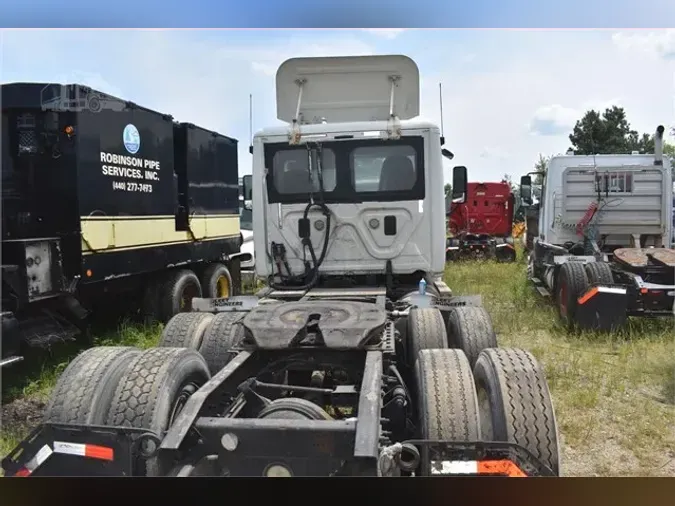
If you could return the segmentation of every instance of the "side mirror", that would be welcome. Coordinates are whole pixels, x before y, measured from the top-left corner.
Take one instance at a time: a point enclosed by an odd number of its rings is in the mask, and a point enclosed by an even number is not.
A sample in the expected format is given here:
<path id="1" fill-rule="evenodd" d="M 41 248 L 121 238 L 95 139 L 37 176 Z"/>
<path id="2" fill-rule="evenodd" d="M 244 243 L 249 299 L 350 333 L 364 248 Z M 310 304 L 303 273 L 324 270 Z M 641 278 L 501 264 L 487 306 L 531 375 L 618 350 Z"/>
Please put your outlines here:
<path id="1" fill-rule="evenodd" d="M 520 184 L 520 194 L 522 205 L 527 206 L 532 205 L 532 181 L 530 175 L 526 175 L 521 177 Z"/>
<path id="2" fill-rule="evenodd" d="M 466 199 L 467 185 L 467 168 L 464 166 L 455 166 L 453 169 L 452 198 L 453 202 L 463 203 Z"/>
<path id="3" fill-rule="evenodd" d="M 242 179 L 243 193 L 244 201 L 252 200 L 252 175 L 245 175 Z"/>
<path id="4" fill-rule="evenodd" d="M 447 149 L 445 148 L 444 147 L 441 151 L 442 155 L 448 159 L 451 160 L 454 158 L 454 154 Z"/>

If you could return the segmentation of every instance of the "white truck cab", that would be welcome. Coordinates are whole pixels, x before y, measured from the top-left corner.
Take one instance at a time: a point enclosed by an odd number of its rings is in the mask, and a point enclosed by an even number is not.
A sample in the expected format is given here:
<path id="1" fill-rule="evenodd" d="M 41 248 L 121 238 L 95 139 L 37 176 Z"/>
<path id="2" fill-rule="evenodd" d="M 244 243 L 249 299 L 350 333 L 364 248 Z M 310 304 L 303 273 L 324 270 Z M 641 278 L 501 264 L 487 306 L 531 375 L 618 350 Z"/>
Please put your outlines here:
<path id="1" fill-rule="evenodd" d="M 614 154 L 589 156 L 567 155 L 554 157 L 550 160 L 539 203 L 539 239 L 548 243 L 561 245 L 579 239 L 575 226 L 588 210 L 591 203 L 600 203 L 595 229 L 595 237 L 602 237 L 604 245 L 641 246 L 669 246 L 672 234 L 672 175 L 668 157 L 663 158 L 660 165 L 654 163 L 654 154 Z"/>
<path id="2" fill-rule="evenodd" d="M 539 292 L 555 299 L 561 319 L 570 329 L 576 326 L 589 329 L 611 331 L 623 325 L 629 316 L 672 317 L 675 300 L 675 250 L 672 244 L 673 183 L 670 160 L 663 156 L 663 125 L 656 129 L 654 154 L 565 155 L 552 158 L 545 175 L 538 211 L 533 208 L 528 215 L 528 276 Z M 527 175 L 521 178 L 521 196 L 525 205 L 531 205 L 532 179 Z"/>
<path id="3" fill-rule="evenodd" d="M 259 277 L 288 279 L 306 274 L 316 264 L 322 276 L 352 276 L 384 274 L 387 268 L 392 275 L 411 275 L 421 273 L 438 278 L 443 273 L 445 262 L 445 203 L 442 152 L 451 158 L 451 153 L 443 149 L 440 129 L 432 123 L 412 120 L 419 114 L 419 73 L 416 64 L 408 56 L 385 56 L 310 58 L 293 58 L 283 63 L 277 71 L 277 117 L 289 125 L 264 129 L 254 136 L 252 148 L 253 160 L 252 188 L 253 226 L 256 255 L 256 272 Z M 455 174 L 459 192 L 466 183 L 466 169 L 462 167 Z"/>

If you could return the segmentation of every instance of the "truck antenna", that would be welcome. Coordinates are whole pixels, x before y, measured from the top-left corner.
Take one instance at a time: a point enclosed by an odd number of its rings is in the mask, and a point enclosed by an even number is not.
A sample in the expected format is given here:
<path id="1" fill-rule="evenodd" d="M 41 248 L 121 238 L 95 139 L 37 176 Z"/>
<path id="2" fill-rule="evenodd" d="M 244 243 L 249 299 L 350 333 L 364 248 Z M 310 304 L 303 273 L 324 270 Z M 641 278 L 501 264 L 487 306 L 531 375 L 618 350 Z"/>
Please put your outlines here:
<path id="1" fill-rule="evenodd" d="M 250 94 L 249 97 L 249 138 L 250 142 L 249 149 L 250 154 L 252 154 L 253 148 L 252 144 L 253 140 L 252 129 L 253 111 L 252 98 L 252 94 Z"/>
<path id="2" fill-rule="evenodd" d="M 441 146 L 443 146 L 445 142 L 444 131 L 443 108 L 442 84 L 442 83 L 439 82 L 439 92 L 440 114 L 441 132 L 441 136 L 440 140 Z"/>

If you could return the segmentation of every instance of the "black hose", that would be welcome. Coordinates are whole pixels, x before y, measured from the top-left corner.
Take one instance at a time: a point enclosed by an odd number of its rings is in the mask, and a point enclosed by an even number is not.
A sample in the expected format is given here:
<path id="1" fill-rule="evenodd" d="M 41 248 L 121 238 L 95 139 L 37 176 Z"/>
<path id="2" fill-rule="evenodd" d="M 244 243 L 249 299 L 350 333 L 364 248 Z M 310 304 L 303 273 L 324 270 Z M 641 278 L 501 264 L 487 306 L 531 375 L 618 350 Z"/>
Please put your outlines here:
<path id="1" fill-rule="evenodd" d="M 278 284 L 273 281 L 274 275 L 271 275 L 268 280 L 268 285 L 274 289 L 279 291 L 304 290 L 309 290 L 315 286 L 319 278 L 319 268 L 323 263 L 326 257 L 330 233 L 330 220 L 331 212 L 324 202 L 324 188 L 322 172 L 319 165 L 319 202 L 315 202 L 312 194 L 310 192 L 310 201 L 305 208 L 303 215 L 303 219 L 307 221 L 309 212 L 315 206 L 321 208 L 326 219 L 326 225 L 324 241 L 321 253 L 318 260 L 312 243 L 310 237 L 303 238 L 302 242 L 303 246 L 309 249 L 312 260 L 312 276 L 309 282 L 302 285 L 286 284 Z M 289 280 L 295 280 L 291 275 L 286 261 L 287 270 L 289 270 Z M 279 276 L 283 279 L 283 274 L 279 268 Z"/>

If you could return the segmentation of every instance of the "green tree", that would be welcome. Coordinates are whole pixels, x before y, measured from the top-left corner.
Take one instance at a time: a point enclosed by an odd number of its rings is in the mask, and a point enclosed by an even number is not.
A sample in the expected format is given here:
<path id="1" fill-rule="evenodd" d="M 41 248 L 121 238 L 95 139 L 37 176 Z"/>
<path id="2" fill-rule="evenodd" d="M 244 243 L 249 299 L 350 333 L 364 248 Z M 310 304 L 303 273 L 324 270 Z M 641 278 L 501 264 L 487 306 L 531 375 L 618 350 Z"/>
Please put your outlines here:
<path id="1" fill-rule="evenodd" d="M 675 160 L 675 144 L 671 144 L 667 142 L 664 142 L 664 147 L 663 151 L 665 156 L 667 156 L 671 158 L 671 162 Z"/>
<path id="2" fill-rule="evenodd" d="M 644 153 L 652 153 L 654 149 L 654 136 L 649 134 L 642 134 L 632 129 L 626 115 L 624 108 L 615 106 L 606 109 L 602 115 L 599 111 L 591 110 L 587 111 L 581 119 L 577 121 L 572 132 L 569 137 L 574 153 L 579 155 L 602 154 L 628 154 L 635 150 Z"/>
<path id="3" fill-rule="evenodd" d="M 546 174 L 549 162 L 550 162 L 551 156 L 544 156 L 541 152 L 538 159 L 534 165 L 534 171 L 538 173 L 535 177 L 534 184 L 540 185 L 543 184 L 545 174 Z"/>

